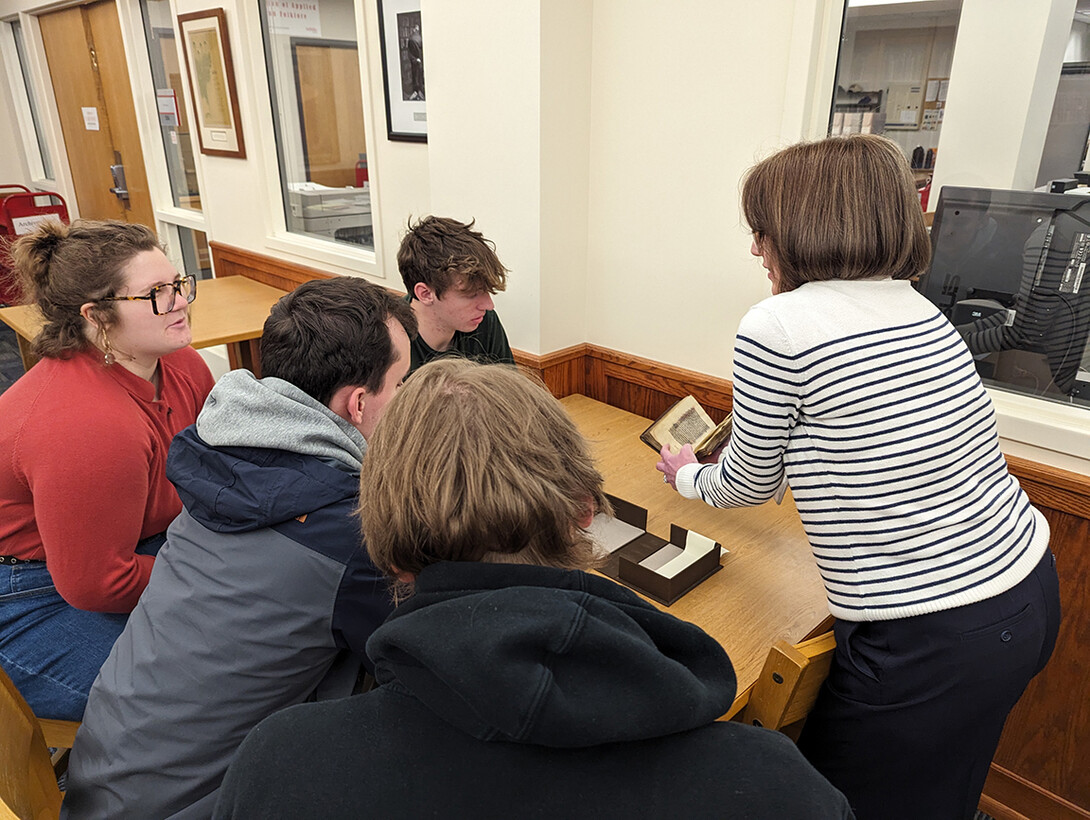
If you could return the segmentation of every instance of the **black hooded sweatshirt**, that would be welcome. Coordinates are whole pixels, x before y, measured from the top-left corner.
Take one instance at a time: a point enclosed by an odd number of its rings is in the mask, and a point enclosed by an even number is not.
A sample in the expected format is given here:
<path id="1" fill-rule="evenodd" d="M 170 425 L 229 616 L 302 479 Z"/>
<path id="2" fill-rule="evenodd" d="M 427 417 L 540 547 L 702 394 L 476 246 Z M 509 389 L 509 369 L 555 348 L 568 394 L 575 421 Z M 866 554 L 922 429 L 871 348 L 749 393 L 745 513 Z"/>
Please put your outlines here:
<path id="1" fill-rule="evenodd" d="M 721 646 L 699 628 L 660 611 L 612 581 L 585 573 L 522 565 L 443 563 L 427 567 L 416 579 L 415 592 L 373 635 L 367 645 L 380 687 L 369 693 L 343 700 L 294 706 L 261 722 L 244 742 L 223 783 L 216 818 L 326 818 L 689 817 L 806 819 L 852 817 L 847 800 L 811 767 L 788 739 L 778 733 L 714 720 L 729 709 L 737 688 L 732 666 Z"/>

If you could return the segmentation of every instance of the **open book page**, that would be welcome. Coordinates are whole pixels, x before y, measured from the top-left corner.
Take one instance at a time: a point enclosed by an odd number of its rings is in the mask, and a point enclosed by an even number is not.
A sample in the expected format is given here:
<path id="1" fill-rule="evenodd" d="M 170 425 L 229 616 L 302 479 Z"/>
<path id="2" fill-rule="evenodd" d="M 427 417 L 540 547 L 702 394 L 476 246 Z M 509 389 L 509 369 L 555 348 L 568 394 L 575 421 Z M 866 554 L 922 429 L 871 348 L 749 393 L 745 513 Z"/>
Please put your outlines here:
<path id="1" fill-rule="evenodd" d="M 689 395 L 681 399 L 671 407 L 639 437 L 657 452 L 668 445 L 672 452 L 678 452 L 685 444 L 697 442 L 717 426 L 693 396 Z"/>

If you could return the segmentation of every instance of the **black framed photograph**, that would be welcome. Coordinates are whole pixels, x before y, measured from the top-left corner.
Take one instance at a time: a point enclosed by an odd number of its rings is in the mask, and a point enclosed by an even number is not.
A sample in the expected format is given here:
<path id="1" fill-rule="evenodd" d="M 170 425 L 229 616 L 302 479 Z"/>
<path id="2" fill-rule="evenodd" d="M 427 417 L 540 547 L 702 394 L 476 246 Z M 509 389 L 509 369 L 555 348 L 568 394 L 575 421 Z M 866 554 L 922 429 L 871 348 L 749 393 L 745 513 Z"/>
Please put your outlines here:
<path id="1" fill-rule="evenodd" d="M 388 135 L 390 140 L 427 142 L 426 102 L 420 0 L 378 0 L 378 10 Z"/>

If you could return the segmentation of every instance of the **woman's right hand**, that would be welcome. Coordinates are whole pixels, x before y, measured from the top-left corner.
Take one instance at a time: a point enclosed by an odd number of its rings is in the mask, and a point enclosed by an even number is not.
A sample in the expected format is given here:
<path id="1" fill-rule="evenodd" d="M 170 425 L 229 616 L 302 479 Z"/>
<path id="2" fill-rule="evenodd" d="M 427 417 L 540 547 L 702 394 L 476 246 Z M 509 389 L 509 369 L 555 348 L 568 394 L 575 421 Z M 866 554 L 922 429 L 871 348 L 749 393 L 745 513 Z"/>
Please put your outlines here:
<path id="1" fill-rule="evenodd" d="M 676 477 L 678 469 L 687 464 L 698 463 L 690 444 L 685 444 L 678 454 L 673 454 L 668 446 L 664 446 L 660 452 L 660 460 L 656 465 L 656 469 L 664 474 L 664 481 L 676 490 Z"/>

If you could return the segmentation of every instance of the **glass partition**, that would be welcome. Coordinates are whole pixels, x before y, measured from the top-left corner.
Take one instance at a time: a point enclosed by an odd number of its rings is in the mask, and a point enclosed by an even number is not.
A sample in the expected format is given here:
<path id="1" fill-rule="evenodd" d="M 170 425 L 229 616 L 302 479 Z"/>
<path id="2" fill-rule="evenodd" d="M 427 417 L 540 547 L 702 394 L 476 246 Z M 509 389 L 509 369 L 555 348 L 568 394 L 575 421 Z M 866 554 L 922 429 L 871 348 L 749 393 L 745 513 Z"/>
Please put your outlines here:
<path id="1" fill-rule="evenodd" d="M 932 229 L 933 256 L 930 270 L 920 283 L 920 290 L 943 311 L 961 334 L 976 359 L 978 373 L 989 386 L 1059 402 L 1090 407 L 1090 281 L 1084 278 L 1090 255 L 1090 196 L 945 186 L 941 194 Z"/>
<path id="2" fill-rule="evenodd" d="M 358 43 L 355 37 L 357 4 L 350 0 L 325 0 L 286 7 L 281 0 L 262 0 L 262 21 L 287 229 L 291 232 L 374 249 Z"/>
<path id="3" fill-rule="evenodd" d="M 882 134 L 899 144 L 914 171 L 923 201 L 931 191 L 928 186 L 937 158 L 962 0 L 922 0 L 910 3 L 880 4 L 870 0 L 848 0 L 845 10 L 829 134 L 866 132 Z"/>
<path id="4" fill-rule="evenodd" d="M 174 30 L 169 0 L 141 0 L 142 16 L 155 89 L 159 124 L 167 165 L 174 206 L 201 212 L 200 194 L 193 152 L 193 147 L 184 100 L 184 82 Z"/>
<path id="5" fill-rule="evenodd" d="M 16 20 L 11 22 L 11 29 L 20 66 L 23 82 L 33 124 L 44 179 L 54 179 L 53 170 L 49 152 L 44 139 L 38 101 L 29 75 L 27 54 L 23 30 L 20 22 Z"/>
<path id="6" fill-rule="evenodd" d="M 177 268 L 200 279 L 210 279 L 213 275 L 210 250 L 205 232 L 178 225 L 167 224 L 166 228 L 169 232 L 168 249 Z"/>
<path id="7" fill-rule="evenodd" d="M 1049 190 L 1053 181 L 1075 178 L 1076 174 L 1090 174 L 1090 157 L 1087 150 L 1090 139 L 1090 0 L 1078 0 L 1065 54 L 1036 181 L 1038 189 Z M 1083 178 L 1082 183 L 1090 182 L 1090 178 Z"/>

